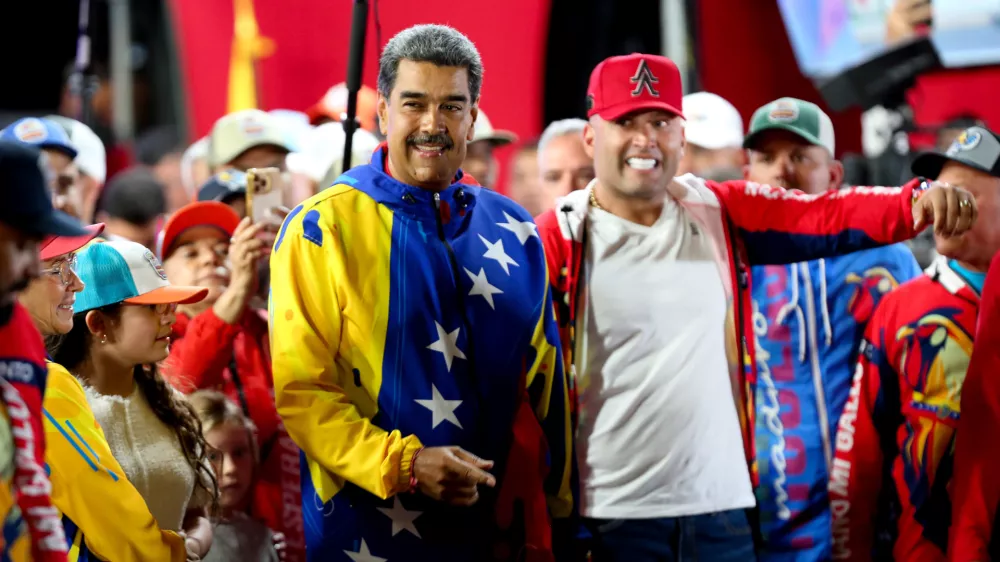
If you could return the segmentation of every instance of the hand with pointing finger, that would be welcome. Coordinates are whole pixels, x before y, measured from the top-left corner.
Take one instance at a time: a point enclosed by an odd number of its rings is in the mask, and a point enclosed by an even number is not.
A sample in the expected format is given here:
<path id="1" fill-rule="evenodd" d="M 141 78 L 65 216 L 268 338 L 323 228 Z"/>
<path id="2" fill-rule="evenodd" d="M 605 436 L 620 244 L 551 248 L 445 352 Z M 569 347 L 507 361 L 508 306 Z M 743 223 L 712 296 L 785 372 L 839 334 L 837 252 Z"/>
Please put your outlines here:
<path id="1" fill-rule="evenodd" d="M 928 226 L 933 224 L 935 235 L 947 237 L 960 235 L 969 230 L 974 224 L 978 214 L 978 207 L 972 194 L 960 187 L 938 182 L 934 182 L 913 204 L 912 212 L 914 220 L 914 227 L 917 232 Z"/>
<path id="2" fill-rule="evenodd" d="M 486 471 L 493 467 L 494 462 L 481 459 L 457 446 L 431 447 L 421 450 L 414 460 L 413 472 L 418 490 L 431 498 L 460 506 L 471 506 L 479 500 L 478 485 L 493 487 L 496 483 L 495 477 Z"/>

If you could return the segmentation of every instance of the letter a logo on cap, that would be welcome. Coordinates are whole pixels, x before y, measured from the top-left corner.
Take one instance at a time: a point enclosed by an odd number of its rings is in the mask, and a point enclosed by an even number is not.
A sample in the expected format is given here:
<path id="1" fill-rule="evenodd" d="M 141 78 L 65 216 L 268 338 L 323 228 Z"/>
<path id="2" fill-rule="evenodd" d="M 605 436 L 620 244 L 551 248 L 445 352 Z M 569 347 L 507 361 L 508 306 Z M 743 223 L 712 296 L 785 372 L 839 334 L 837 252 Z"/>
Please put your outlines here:
<path id="1" fill-rule="evenodd" d="M 660 96 L 659 92 L 655 89 L 653 85 L 659 82 L 659 78 L 655 77 L 643 58 L 638 65 L 635 75 L 630 78 L 630 82 L 636 84 L 636 88 L 630 93 L 634 97 L 641 96 L 643 88 L 647 90 L 651 96 L 656 97 Z"/>

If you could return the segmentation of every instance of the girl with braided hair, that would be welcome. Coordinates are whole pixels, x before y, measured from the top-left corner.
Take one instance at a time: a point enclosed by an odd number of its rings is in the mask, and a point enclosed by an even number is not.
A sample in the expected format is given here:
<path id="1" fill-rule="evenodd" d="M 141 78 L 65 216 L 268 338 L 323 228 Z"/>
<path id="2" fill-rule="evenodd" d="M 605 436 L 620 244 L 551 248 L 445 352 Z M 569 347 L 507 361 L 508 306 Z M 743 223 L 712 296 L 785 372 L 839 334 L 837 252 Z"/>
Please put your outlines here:
<path id="1" fill-rule="evenodd" d="M 206 289 L 169 285 L 160 263 L 148 249 L 131 241 L 113 241 L 92 244 L 77 255 L 77 273 L 86 287 L 76 298 L 73 328 L 54 345 L 54 359 L 84 383 L 88 401 L 108 440 L 112 453 L 162 529 L 179 532 L 185 535 L 189 559 L 198 560 L 207 554 L 212 542 L 212 528 L 207 516 L 216 504 L 217 488 L 198 417 L 185 398 L 166 383 L 155 366 L 166 357 L 177 304 L 204 299 Z"/>

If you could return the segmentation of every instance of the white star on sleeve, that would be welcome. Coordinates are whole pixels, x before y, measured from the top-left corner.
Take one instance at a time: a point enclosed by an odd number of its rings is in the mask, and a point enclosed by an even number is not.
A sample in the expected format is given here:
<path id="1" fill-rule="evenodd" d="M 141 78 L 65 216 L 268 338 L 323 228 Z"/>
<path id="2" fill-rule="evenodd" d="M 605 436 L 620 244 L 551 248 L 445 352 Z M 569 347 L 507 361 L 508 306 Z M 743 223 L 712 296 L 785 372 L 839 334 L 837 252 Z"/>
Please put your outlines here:
<path id="1" fill-rule="evenodd" d="M 480 269 L 478 274 L 474 274 L 466 267 L 465 272 L 473 282 L 473 286 L 468 296 L 483 296 L 491 308 L 495 310 L 495 306 L 493 298 L 493 294 L 503 294 L 502 290 L 490 284 L 486 276 L 483 268 Z"/>
<path id="2" fill-rule="evenodd" d="M 533 236 L 537 237 L 537 227 L 533 221 L 519 221 L 514 218 L 504 211 L 504 215 L 506 219 L 506 223 L 495 223 L 500 227 L 510 231 L 516 235 L 520 243 L 524 245 L 529 238 Z"/>
<path id="3" fill-rule="evenodd" d="M 498 239 L 494 244 L 480 234 L 479 237 L 486 246 L 487 250 L 483 255 L 483 257 L 494 260 L 501 266 L 508 275 L 510 275 L 509 269 L 509 265 L 520 266 L 505 252 L 502 239 Z"/>
<path id="4" fill-rule="evenodd" d="M 444 355 L 448 372 L 450 371 L 454 358 L 466 359 L 466 355 L 457 347 L 457 340 L 461 328 L 457 328 L 453 331 L 449 333 L 438 323 L 435 320 L 435 325 L 437 333 L 438 339 L 426 348 L 440 352 Z"/>
<path id="5" fill-rule="evenodd" d="M 354 562 L 389 562 L 386 558 L 377 557 L 372 555 L 364 539 L 363 538 L 358 552 L 354 552 L 345 550 L 345 554 Z"/>
<path id="6" fill-rule="evenodd" d="M 392 508 L 376 508 L 382 513 L 392 520 L 392 537 L 403 531 L 408 531 L 418 538 L 422 538 L 415 526 L 414 520 L 423 514 L 419 511 L 407 511 L 404 507 L 398 495 L 395 495 Z"/>
<path id="7" fill-rule="evenodd" d="M 436 427 L 446 420 L 461 429 L 464 429 L 454 412 L 462 403 L 462 400 L 446 400 L 432 382 L 432 399 L 416 399 L 415 402 L 428 409 L 432 412 L 432 430 Z"/>

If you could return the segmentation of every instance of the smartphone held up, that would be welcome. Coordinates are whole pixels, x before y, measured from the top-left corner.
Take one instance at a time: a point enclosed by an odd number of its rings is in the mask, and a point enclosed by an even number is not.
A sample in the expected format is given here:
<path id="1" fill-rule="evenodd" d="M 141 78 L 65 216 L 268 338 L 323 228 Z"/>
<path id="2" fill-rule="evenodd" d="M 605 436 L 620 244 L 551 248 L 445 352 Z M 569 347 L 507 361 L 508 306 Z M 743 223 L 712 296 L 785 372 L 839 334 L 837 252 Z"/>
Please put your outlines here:
<path id="1" fill-rule="evenodd" d="M 246 202 L 247 215 L 254 224 L 267 223 L 279 225 L 283 216 L 281 211 L 285 188 L 283 175 L 280 169 L 275 167 L 253 168 L 247 170 L 247 179 Z"/>

